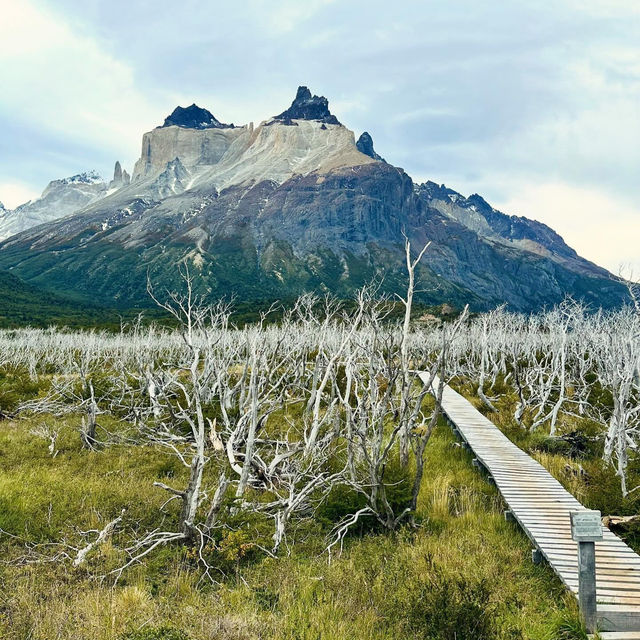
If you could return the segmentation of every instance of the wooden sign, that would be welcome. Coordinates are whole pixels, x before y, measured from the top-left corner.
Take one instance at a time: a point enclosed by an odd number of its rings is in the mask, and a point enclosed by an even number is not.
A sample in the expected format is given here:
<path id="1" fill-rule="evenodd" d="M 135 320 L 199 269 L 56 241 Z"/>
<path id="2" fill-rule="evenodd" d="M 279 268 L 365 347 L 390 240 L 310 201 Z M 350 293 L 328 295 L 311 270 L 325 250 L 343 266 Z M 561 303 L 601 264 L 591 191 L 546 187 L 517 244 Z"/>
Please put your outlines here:
<path id="1" fill-rule="evenodd" d="M 593 542 L 602 540 L 603 534 L 600 511 L 595 510 L 587 511 L 581 511 L 571 512 L 571 531 L 573 540 L 579 542 Z"/>

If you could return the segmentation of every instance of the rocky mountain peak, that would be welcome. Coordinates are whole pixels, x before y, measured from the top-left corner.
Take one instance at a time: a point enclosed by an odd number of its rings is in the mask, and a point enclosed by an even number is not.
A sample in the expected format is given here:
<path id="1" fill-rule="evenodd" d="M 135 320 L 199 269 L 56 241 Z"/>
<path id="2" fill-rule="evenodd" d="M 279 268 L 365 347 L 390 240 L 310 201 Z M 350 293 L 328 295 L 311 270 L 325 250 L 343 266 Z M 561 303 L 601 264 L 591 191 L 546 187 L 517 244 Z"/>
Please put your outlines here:
<path id="1" fill-rule="evenodd" d="M 51 181 L 47 186 L 43 192 L 41 198 L 45 198 L 52 193 L 57 192 L 66 192 L 72 190 L 77 190 L 81 191 L 87 189 L 102 188 L 106 186 L 104 178 L 95 170 L 91 170 L 68 177 Z"/>
<path id="2" fill-rule="evenodd" d="M 130 182 L 130 177 L 126 170 L 123 170 L 119 161 L 116 161 L 114 169 L 114 175 L 112 180 L 109 184 L 109 189 L 120 188 L 129 184 Z"/>
<path id="3" fill-rule="evenodd" d="M 226 124 L 219 121 L 206 109 L 199 107 L 195 103 L 190 106 L 186 107 L 177 106 L 174 110 L 165 120 L 161 128 L 172 126 L 191 129 L 234 128 L 234 124 Z"/>
<path id="4" fill-rule="evenodd" d="M 107 194 L 107 185 L 103 178 L 95 171 L 87 171 L 69 177 L 51 181 L 44 190 L 40 198 L 24 203 L 12 210 L 4 210 L 0 204 L 0 240 L 9 237 L 34 226 L 53 221 L 76 212 L 101 198 Z"/>
<path id="5" fill-rule="evenodd" d="M 478 194 L 473 194 L 468 197 L 466 201 L 469 206 L 474 206 L 478 210 L 482 212 L 491 212 L 494 210 L 484 198 Z"/>
<path id="6" fill-rule="evenodd" d="M 94 170 L 80 173 L 60 180 L 54 181 L 55 182 L 67 185 L 80 184 L 96 184 L 104 182 L 104 180 L 98 172 Z"/>
<path id="7" fill-rule="evenodd" d="M 385 161 L 380 155 L 376 153 L 374 149 L 373 140 L 370 134 L 365 131 L 361 135 L 356 143 L 357 149 L 362 153 L 376 160 L 380 161 L 385 162 Z"/>
<path id="8" fill-rule="evenodd" d="M 303 102 L 308 101 L 313 99 L 311 92 L 306 86 L 299 86 L 297 90 L 296 96 L 294 102 Z"/>
<path id="9" fill-rule="evenodd" d="M 430 199 L 439 200 L 454 203 L 467 200 L 462 195 L 452 189 L 448 188 L 445 184 L 438 184 L 430 180 L 426 182 L 416 186 L 418 192 Z"/>
<path id="10" fill-rule="evenodd" d="M 177 157 L 167 163 L 163 172 L 156 178 L 151 187 L 151 192 L 154 198 L 166 198 L 184 192 L 186 188 L 186 184 L 190 176 L 190 174 L 178 157 Z"/>
<path id="11" fill-rule="evenodd" d="M 273 118 L 274 120 L 283 122 L 287 124 L 296 119 L 320 121 L 325 124 L 341 124 L 328 108 L 328 100 L 323 96 L 312 95 L 310 90 L 305 86 L 299 86 L 294 100 L 289 108 Z"/>

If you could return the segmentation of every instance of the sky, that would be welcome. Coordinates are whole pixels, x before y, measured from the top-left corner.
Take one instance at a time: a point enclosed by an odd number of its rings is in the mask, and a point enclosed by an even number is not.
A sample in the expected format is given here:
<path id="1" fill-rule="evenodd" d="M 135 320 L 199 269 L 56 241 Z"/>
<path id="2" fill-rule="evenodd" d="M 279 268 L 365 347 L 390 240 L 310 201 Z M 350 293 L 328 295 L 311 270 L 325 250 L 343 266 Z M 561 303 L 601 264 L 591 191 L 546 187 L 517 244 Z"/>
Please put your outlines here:
<path id="1" fill-rule="evenodd" d="M 393 2 L 374 0 L 181 0 L 0 0 L 0 201 L 10 208 L 39 195 L 49 181 L 94 168 L 108 178 L 117 159 L 130 171 L 139 154 L 142 133 L 162 123 L 175 106 L 198 103 L 224 122 L 257 123 L 287 108 L 300 84 L 329 99 L 332 112 L 357 135 L 368 130 L 378 153 L 419 181 L 430 179 L 468 195 L 478 193 L 504 213 L 527 216 L 549 224 L 582 255 L 618 273 L 621 267 L 640 275 L 640 3 L 636 0 L 397 0 Z"/>

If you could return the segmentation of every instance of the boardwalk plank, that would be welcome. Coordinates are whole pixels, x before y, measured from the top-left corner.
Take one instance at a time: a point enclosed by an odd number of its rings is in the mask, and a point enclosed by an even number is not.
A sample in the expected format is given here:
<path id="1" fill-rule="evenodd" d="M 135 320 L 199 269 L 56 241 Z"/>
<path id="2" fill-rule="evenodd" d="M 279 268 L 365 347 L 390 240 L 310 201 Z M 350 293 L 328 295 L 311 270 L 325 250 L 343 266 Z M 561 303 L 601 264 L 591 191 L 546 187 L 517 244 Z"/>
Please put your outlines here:
<path id="1" fill-rule="evenodd" d="M 462 440 L 469 446 L 480 466 L 492 479 L 512 515 L 536 548 L 540 550 L 551 567 L 574 595 L 578 596 L 577 544 L 571 539 L 570 512 L 587 509 L 561 485 L 542 465 L 516 446 L 487 418 L 481 414 L 463 397 L 445 385 L 442 406 L 443 412 Z M 605 530 L 603 541 L 596 543 L 596 590 L 599 624 L 603 630 L 612 633 L 602 636 L 608 640 L 640 638 L 640 557 L 611 531 Z M 428 374 L 418 373 L 422 380 L 427 382 Z"/>

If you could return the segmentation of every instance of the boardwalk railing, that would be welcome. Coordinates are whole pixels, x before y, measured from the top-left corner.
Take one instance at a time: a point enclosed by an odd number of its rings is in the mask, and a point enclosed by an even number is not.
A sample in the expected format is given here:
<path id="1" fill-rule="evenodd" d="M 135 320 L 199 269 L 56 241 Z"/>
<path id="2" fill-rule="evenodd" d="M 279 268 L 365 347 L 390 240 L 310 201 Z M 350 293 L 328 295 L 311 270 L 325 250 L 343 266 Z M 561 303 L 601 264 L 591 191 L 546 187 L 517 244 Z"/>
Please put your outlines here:
<path id="1" fill-rule="evenodd" d="M 473 452 L 479 466 L 486 470 L 507 504 L 510 515 L 521 527 L 533 544 L 535 553 L 545 559 L 572 593 L 578 596 L 578 556 L 577 543 L 572 539 L 570 512 L 588 510 L 573 496 L 541 465 L 514 444 L 489 420 L 474 408 L 464 397 L 445 385 L 442 400 L 442 411 L 452 427 Z M 640 556 L 605 527 L 603 539 L 595 543 L 596 555 L 596 592 L 598 628 L 604 631 L 629 632 L 640 631 Z M 624 633 L 614 635 L 604 634 L 602 638 L 640 638 L 640 634 Z M 428 383 L 428 373 L 418 373 L 421 380 Z"/>

